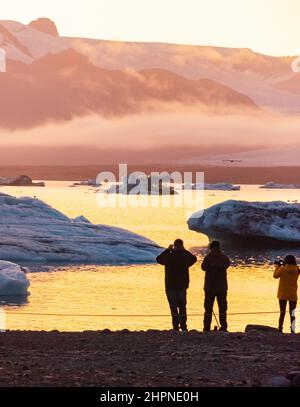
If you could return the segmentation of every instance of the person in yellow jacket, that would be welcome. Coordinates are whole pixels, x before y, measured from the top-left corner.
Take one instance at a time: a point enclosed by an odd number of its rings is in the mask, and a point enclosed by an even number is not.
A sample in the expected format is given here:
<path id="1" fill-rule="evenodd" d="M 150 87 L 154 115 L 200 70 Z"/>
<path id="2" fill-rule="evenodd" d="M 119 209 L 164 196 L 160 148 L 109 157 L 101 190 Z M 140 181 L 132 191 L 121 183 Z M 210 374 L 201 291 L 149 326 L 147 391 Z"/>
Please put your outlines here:
<path id="1" fill-rule="evenodd" d="M 297 304 L 297 293 L 298 287 L 297 282 L 299 275 L 300 271 L 297 265 L 296 259 L 293 255 L 289 255 L 285 257 L 284 261 L 275 261 L 275 267 L 274 278 L 279 279 L 278 296 L 280 308 L 279 327 L 279 331 L 282 332 L 286 312 L 287 302 L 289 302 L 289 310 L 291 322 L 291 332 L 294 333 L 294 327 L 295 317 L 294 312 L 296 308 Z"/>

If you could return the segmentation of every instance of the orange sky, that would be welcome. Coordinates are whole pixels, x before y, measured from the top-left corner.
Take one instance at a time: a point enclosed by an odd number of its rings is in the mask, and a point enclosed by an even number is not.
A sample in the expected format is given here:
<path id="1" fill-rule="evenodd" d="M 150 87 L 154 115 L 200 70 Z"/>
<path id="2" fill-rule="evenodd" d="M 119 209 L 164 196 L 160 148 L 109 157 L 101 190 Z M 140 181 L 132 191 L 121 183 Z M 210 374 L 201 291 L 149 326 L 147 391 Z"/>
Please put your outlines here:
<path id="1" fill-rule="evenodd" d="M 55 20 L 62 35 L 124 40 L 165 42 L 236 47 L 246 47 L 264 53 L 272 55 L 285 55 L 296 54 L 300 46 L 300 30 L 299 26 L 300 0 L 168 0 L 50 0 L 11 0 L 1 5 L 0 19 L 17 20 L 26 23 L 38 17 L 45 16 Z"/>

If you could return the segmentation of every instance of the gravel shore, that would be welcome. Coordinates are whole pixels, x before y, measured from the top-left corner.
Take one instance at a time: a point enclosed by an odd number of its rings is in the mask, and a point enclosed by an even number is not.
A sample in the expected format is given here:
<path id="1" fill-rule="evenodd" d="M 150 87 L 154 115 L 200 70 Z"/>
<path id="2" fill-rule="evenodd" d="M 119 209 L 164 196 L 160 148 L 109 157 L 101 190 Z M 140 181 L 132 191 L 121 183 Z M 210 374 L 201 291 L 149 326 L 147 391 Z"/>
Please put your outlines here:
<path id="1" fill-rule="evenodd" d="M 168 331 L 131 332 L 127 331 L 115 332 L 106 331 L 74 333 L 46 332 L 17 332 L 0 333 L 0 386 L 95 386 L 99 387 L 132 386 L 244 386 L 270 386 L 272 376 L 284 374 L 295 369 L 300 370 L 300 335 L 286 335 L 253 331 L 246 333 L 223 333 L 217 332 L 205 333 L 193 331 L 184 334 Z"/>

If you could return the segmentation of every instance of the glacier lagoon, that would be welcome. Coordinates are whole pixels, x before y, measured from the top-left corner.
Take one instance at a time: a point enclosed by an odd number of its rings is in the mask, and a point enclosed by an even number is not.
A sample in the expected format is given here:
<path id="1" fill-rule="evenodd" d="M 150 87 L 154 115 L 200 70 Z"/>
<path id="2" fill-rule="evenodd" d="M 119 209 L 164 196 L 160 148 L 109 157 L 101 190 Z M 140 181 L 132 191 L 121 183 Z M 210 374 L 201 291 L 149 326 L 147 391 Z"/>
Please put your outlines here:
<path id="1" fill-rule="evenodd" d="M 25 261 L 23 265 L 29 268 L 28 278 L 30 282 L 29 295 L 26 299 L 0 298 L 3 308 L 6 312 L 7 329 L 22 329 L 76 331 L 104 329 L 118 330 L 127 328 L 133 330 L 160 329 L 170 329 L 170 317 L 164 290 L 164 275 L 162 267 L 156 264 L 128 263 L 113 265 L 87 264 L 54 264 L 47 261 L 41 264 L 31 264 Z M 33 187 L 1 187 L 0 192 L 19 197 L 25 196 L 36 197 L 42 200 L 72 219 L 82 215 L 93 223 L 123 228 L 152 240 L 161 246 L 166 246 L 177 237 L 183 238 L 187 247 L 198 253 L 199 261 L 191 270 L 191 285 L 188 299 L 189 329 L 202 329 L 203 297 L 203 276 L 199 263 L 206 251 L 207 236 L 188 230 L 186 208 L 98 208 L 96 201 L 96 189 L 89 186 L 69 187 L 73 182 L 47 182 L 46 188 Z M 229 270 L 229 312 L 237 315 L 229 315 L 230 331 L 243 330 L 247 323 L 264 323 L 277 326 L 277 314 L 252 315 L 252 312 L 276 312 L 278 307 L 276 298 L 277 282 L 272 277 L 273 267 L 271 263 L 276 256 L 285 254 L 285 250 L 277 249 L 272 250 L 263 248 L 257 251 L 230 251 L 229 255 L 233 258 L 235 266 Z M 273 201 L 281 200 L 293 202 L 300 199 L 300 190 L 265 190 L 253 185 L 247 186 L 242 185 L 241 191 L 205 191 L 205 208 L 230 199 L 253 201 Z"/>

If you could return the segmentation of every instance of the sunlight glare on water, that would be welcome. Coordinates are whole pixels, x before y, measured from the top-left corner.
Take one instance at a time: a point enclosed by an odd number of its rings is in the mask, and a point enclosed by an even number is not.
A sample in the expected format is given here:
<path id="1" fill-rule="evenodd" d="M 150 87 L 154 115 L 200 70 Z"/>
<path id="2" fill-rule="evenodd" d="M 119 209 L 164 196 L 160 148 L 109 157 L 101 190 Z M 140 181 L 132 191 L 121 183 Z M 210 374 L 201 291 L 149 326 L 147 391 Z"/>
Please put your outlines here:
<path id="1" fill-rule="evenodd" d="M 131 330 L 170 329 L 170 317 L 164 291 L 164 272 L 161 266 L 154 264 L 143 265 L 104 266 L 96 265 L 34 265 L 29 276 L 31 282 L 30 295 L 26 301 L 17 306 L 3 306 L 7 311 L 7 329 L 78 331 L 105 329 L 117 330 L 126 328 Z M 186 223 L 186 213 L 184 208 L 99 208 L 96 203 L 96 189 L 91 187 L 68 188 L 71 182 L 47 182 L 46 188 L 16 187 L 1 188 L 1 192 L 17 196 L 35 196 L 71 217 L 83 215 L 94 223 L 104 224 L 126 228 L 154 240 L 162 246 L 167 246 L 177 237 L 184 239 L 187 248 L 193 248 L 200 259 L 191 270 L 191 283 L 188 297 L 189 329 L 202 329 L 203 299 L 203 286 L 204 274 L 200 269 L 200 263 L 208 241 L 206 236 L 188 230 Z M 246 262 L 239 258 L 239 253 L 235 259 L 235 266 L 229 270 L 229 313 L 273 312 L 278 310 L 276 295 L 278 281 L 272 279 L 273 267 L 270 263 L 272 256 L 268 260 L 264 254 L 250 253 Z M 235 199 L 267 201 L 277 200 L 294 201 L 300 198 L 299 190 L 263 190 L 255 186 L 242 186 L 242 191 L 205 191 L 205 207 L 229 199 Z M 259 315 L 229 315 L 229 330 L 234 331 L 243 331 L 246 325 L 251 323 L 277 326 L 277 314 Z M 287 319 L 285 329 L 289 328 Z"/>

